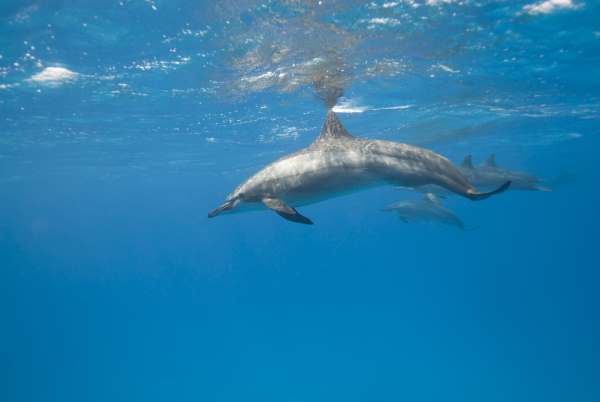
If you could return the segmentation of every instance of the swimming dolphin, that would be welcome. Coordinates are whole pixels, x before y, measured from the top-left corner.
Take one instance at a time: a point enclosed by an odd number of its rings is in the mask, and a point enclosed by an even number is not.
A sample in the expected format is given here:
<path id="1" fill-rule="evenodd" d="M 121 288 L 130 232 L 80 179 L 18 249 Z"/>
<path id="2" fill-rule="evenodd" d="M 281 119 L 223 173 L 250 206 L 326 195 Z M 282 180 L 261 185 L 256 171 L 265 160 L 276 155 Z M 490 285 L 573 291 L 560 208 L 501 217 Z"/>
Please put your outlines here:
<path id="1" fill-rule="evenodd" d="M 473 185 L 484 188 L 492 188 L 508 180 L 511 181 L 511 189 L 519 190 L 552 191 L 549 189 L 539 185 L 540 179 L 523 172 L 509 170 L 498 167 L 496 163 L 495 155 L 491 154 L 480 166 L 473 166 L 471 155 L 467 155 L 464 159 L 459 169 L 469 180 Z"/>
<path id="2" fill-rule="evenodd" d="M 426 193 L 421 201 L 402 201 L 391 204 L 385 207 L 382 211 L 396 212 L 405 223 L 412 221 L 424 221 L 437 222 L 448 225 L 455 226 L 465 231 L 464 223 L 450 210 L 442 206 L 438 198 L 433 193 Z"/>
<path id="3" fill-rule="evenodd" d="M 364 188 L 388 184 L 410 186 L 436 184 L 472 200 L 481 200 L 506 190 L 510 184 L 509 180 L 496 189 L 486 193 L 478 192 L 449 160 L 429 150 L 395 142 L 355 138 L 345 129 L 333 111 L 329 109 L 319 137 L 309 146 L 270 164 L 242 183 L 227 197 L 223 204 L 209 213 L 207 217 L 212 218 L 224 212 L 236 211 L 267 207 L 286 219 L 297 223 L 312 224 L 311 220 L 299 213 L 294 207 L 309 204 Z"/>
<path id="4" fill-rule="evenodd" d="M 549 192 L 551 189 L 539 185 L 540 179 L 523 172 L 512 171 L 498 167 L 495 160 L 495 155 L 491 154 L 481 165 L 477 166 L 473 165 L 471 155 L 466 156 L 458 168 L 465 177 L 475 186 L 485 189 L 493 188 L 498 185 L 503 183 L 508 180 L 511 181 L 510 189 L 521 190 L 528 190 Z M 413 189 L 423 193 L 431 193 L 435 194 L 439 197 L 444 197 L 450 194 L 450 191 L 437 185 L 429 185 L 419 186 Z"/>

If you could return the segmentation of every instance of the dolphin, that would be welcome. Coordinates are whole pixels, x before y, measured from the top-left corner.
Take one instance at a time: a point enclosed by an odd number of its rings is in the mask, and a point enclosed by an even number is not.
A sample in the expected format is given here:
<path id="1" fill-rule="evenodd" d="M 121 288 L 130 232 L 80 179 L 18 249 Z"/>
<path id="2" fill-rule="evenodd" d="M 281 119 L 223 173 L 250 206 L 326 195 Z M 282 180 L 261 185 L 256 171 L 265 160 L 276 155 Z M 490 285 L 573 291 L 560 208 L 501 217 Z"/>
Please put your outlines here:
<path id="1" fill-rule="evenodd" d="M 327 114 L 320 135 L 311 145 L 271 163 L 239 185 L 234 191 L 230 193 L 222 204 L 208 214 L 209 219 L 226 212 L 264 208 L 271 209 L 285 219 L 302 224 L 313 224 L 311 220 L 298 212 L 295 207 L 309 204 L 365 188 L 389 184 L 415 187 L 420 185 L 435 184 L 472 200 L 481 200 L 504 191 L 511 185 L 509 180 L 491 192 L 479 192 L 472 186 L 464 175 L 447 159 L 431 151 L 410 145 L 387 141 L 362 139 L 352 136 L 343 126 L 331 108 Z"/>
<path id="2" fill-rule="evenodd" d="M 541 180 L 524 172 L 513 171 L 499 167 L 496 163 L 495 155 L 491 154 L 480 166 L 473 166 L 471 155 L 467 155 L 464 159 L 459 169 L 469 180 L 473 185 L 484 188 L 492 188 L 508 180 L 511 181 L 511 189 L 520 190 L 547 191 L 551 190 L 538 184 Z"/>
<path id="3" fill-rule="evenodd" d="M 421 201 L 402 201 L 390 204 L 382 210 L 385 211 L 396 212 L 402 220 L 406 223 L 412 220 L 430 221 L 458 227 L 462 230 L 465 230 L 463 222 L 450 210 L 442 206 L 437 196 L 431 193 L 426 193 Z"/>
<path id="4" fill-rule="evenodd" d="M 466 156 L 458 168 L 465 177 L 475 186 L 486 189 L 492 188 L 507 181 L 511 181 L 510 189 L 521 190 L 528 190 L 549 192 L 553 190 L 538 184 L 541 180 L 526 173 L 504 169 L 497 166 L 494 154 L 491 154 L 482 164 L 477 166 L 473 165 L 471 154 Z M 451 192 L 437 185 L 426 185 L 413 188 L 422 193 L 431 193 L 443 198 L 449 195 Z"/>

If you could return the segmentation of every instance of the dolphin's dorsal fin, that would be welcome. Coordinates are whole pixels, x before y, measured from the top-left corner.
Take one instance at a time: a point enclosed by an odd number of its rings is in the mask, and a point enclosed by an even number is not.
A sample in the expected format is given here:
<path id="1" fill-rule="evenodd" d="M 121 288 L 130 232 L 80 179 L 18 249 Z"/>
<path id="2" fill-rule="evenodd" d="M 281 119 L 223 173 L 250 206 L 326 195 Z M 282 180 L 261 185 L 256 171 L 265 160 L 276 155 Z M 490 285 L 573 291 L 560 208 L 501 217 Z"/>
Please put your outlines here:
<path id="1" fill-rule="evenodd" d="M 484 165 L 490 167 L 497 167 L 495 158 L 495 154 L 492 154 L 485 160 Z"/>
<path id="2" fill-rule="evenodd" d="M 427 193 L 423 196 L 425 200 L 434 204 L 439 205 L 440 203 L 439 199 L 438 198 L 435 194 L 431 193 Z"/>
<path id="3" fill-rule="evenodd" d="M 344 127 L 338 119 L 336 114 L 331 110 L 329 110 L 319 136 L 315 142 L 319 142 L 331 140 L 336 139 L 341 139 L 345 138 L 349 139 L 354 138 Z"/>
<path id="4" fill-rule="evenodd" d="M 472 169 L 473 168 L 472 159 L 472 155 L 468 154 L 470 155 L 466 155 L 463 160 L 461 166 L 464 168 Z"/>

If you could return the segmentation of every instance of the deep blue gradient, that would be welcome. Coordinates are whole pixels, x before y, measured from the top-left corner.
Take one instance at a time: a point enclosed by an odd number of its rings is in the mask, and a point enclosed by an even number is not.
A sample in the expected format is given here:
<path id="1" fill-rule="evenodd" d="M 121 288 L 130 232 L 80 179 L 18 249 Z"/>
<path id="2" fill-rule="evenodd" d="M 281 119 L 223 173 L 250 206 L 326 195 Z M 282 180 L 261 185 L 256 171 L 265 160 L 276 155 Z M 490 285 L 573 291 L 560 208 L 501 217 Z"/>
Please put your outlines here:
<path id="1" fill-rule="evenodd" d="M 444 201 L 473 231 L 433 225 L 405 223 L 379 210 L 388 203 L 420 195 L 388 187 L 371 190 L 300 208 L 316 225 L 293 225 L 269 211 L 205 218 L 239 182 L 274 159 L 312 143 L 326 112 L 307 84 L 286 92 L 275 86 L 242 90 L 233 84 L 265 70 L 236 70 L 234 60 L 247 51 L 247 38 L 278 36 L 259 22 L 303 14 L 285 2 L 222 2 L 126 0 L 101 2 L 65 1 L 2 1 L 0 13 L 0 401 L 13 402 L 149 401 L 274 402 L 494 401 L 599 402 L 600 305 L 597 251 L 600 232 L 598 151 L 600 147 L 600 6 L 595 1 L 579 0 L 572 7 L 532 15 L 523 11 L 528 2 L 400 2 L 385 8 L 381 2 L 336 4 L 314 18 L 355 33 L 364 40 L 347 57 L 356 74 L 342 101 L 346 110 L 363 107 L 360 113 L 338 113 L 349 131 L 359 136 L 407 142 L 431 148 L 457 162 L 470 152 L 478 163 L 493 152 L 502 166 L 527 171 L 546 179 L 552 193 L 511 191 L 478 203 L 454 197 Z M 79 74 L 76 79 L 48 83 L 30 78 L 53 65 Z M 395 61 L 406 66 L 389 75 L 364 72 L 374 59 Z M 397 19 L 400 23 L 389 22 L 367 26 L 372 18 Z M 319 8 L 316 2 L 307 2 L 306 9 Z"/>

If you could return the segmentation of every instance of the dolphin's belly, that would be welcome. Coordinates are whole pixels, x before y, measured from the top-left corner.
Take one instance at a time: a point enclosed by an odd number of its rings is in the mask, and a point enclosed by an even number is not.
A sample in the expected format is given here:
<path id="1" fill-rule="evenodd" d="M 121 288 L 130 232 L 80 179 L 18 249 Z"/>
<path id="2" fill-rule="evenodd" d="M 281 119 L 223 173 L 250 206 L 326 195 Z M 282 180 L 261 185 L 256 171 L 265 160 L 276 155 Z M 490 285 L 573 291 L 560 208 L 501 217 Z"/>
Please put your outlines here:
<path id="1" fill-rule="evenodd" d="M 327 199 L 344 195 L 384 184 L 384 182 L 367 170 L 362 168 L 344 169 L 333 169 L 325 173 L 316 174 L 312 177 L 306 179 L 301 185 L 292 187 L 280 196 L 293 205 L 305 205 L 322 201 Z"/>
<path id="2" fill-rule="evenodd" d="M 277 196 L 294 205 L 299 205 L 317 202 L 329 198 L 353 192 L 361 189 L 375 186 L 382 183 L 381 178 L 370 166 L 368 158 L 356 152 L 330 152 L 325 155 L 318 153 L 314 154 L 308 153 L 289 160 L 284 160 L 272 167 L 270 172 L 265 172 L 267 178 L 264 182 L 263 192 Z"/>
<path id="3" fill-rule="evenodd" d="M 301 185 L 290 189 L 293 192 L 301 193 L 307 191 L 311 193 L 322 191 L 323 192 L 332 192 L 343 191 L 348 188 L 361 187 L 377 179 L 376 175 L 365 167 L 344 167 L 342 168 L 333 168 L 306 175 Z"/>

